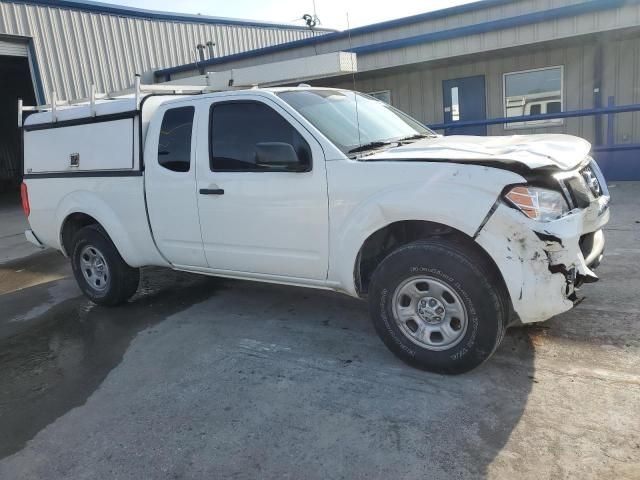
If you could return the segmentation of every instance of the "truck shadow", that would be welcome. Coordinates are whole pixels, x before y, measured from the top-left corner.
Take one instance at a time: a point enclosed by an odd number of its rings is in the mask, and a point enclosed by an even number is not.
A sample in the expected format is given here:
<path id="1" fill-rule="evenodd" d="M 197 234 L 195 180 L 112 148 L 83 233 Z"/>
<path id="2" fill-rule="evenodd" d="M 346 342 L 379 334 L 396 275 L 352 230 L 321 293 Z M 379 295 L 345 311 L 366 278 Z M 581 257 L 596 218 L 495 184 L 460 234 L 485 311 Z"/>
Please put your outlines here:
<path id="1" fill-rule="evenodd" d="M 215 293 L 217 283 L 214 279 L 157 269 L 143 270 L 140 292 L 125 306 L 114 308 L 97 307 L 83 297 L 71 279 L 47 285 L 39 285 L 0 296 L 0 309 L 11 312 L 13 318 L 3 320 L 0 326 L 0 459 L 20 450 L 38 431 L 69 410 L 84 403 L 114 367 L 119 364 L 132 339 L 137 333 L 158 323 L 167 317 L 209 297 Z M 50 299 L 50 309 L 45 301 L 51 291 L 65 295 L 65 299 Z M 43 303 L 41 315 L 34 301 Z"/>
<path id="2" fill-rule="evenodd" d="M 393 356 L 379 340 L 368 317 L 366 304 L 334 293 L 226 280 L 224 293 L 190 310 L 200 327 L 216 333 L 216 338 L 209 338 L 207 347 L 226 360 L 212 371 L 190 379 L 193 384 L 205 384 L 215 378 L 215 387 L 183 412 L 194 430 L 208 423 L 215 426 L 210 437 L 204 438 L 203 452 L 215 453 L 215 470 L 209 470 L 204 477 L 241 475 L 248 478 L 298 472 L 304 478 L 483 478 L 523 417 L 534 382 L 534 348 L 527 330 L 511 329 L 495 356 L 479 368 L 467 374 L 453 377 L 431 374 L 408 367 Z M 210 406 L 205 415 L 193 406 L 202 402 Z M 211 312 L 209 318 L 199 317 L 198 311 Z M 252 463 L 246 460 L 257 456 L 261 461 Z M 240 440 L 244 446 L 240 451 L 235 447 Z"/>

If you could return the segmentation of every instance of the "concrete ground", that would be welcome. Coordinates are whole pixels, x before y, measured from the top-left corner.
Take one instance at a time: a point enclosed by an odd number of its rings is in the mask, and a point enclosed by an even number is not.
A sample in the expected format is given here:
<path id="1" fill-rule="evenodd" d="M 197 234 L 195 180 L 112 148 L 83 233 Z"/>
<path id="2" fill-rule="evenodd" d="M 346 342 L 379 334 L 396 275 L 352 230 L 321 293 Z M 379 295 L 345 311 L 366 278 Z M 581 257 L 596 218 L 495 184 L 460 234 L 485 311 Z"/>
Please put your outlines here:
<path id="1" fill-rule="evenodd" d="M 22 211 L 19 192 L 6 192 L 0 194 L 0 264 L 32 254 L 38 251 L 37 248 L 25 241 L 24 230 L 28 228 L 24 213 Z"/>
<path id="2" fill-rule="evenodd" d="M 186 275 L 155 269 L 144 270 L 142 290 L 129 305 L 111 310 L 94 306 L 80 295 L 64 258 L 50 251 L 0 264 L 0 478 L 140 479 L 209 478 L 358 478 L 629 479 L 640 479 L 640 204 L 640 183 L 612 184 L 613 218 L 607 230 L 607 253 L 599 271 L 601 282 L 583 287 L 586 300 L 575 309 L 541 325 L 511 330 L 494 358 L 474 372 L 451 378 L 415 370 L 399 362 L 379 341 L 368 318 L 366 304 L 334 293 Z"/>

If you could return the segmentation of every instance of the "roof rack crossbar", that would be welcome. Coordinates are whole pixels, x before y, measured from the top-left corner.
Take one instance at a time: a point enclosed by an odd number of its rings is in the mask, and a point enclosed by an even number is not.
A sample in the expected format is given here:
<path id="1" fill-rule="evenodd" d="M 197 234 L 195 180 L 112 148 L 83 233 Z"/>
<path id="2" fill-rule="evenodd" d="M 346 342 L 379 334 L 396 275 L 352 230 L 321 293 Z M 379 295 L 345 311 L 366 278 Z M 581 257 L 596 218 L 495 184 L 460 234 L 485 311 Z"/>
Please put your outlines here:
<path id="1" fill-rule="evenodd" d="M 224 91 L 242 90 L 304 82 L 309 80 L 357 72 L 356 53 L 340 51 L 306 58 L 299 58 L 225 71 L 211 72 L 195 77 L 158 84 L 141 84 L 141 75 L 136 73 L 131 87 L 119 91 L 104 93 L 97 93 L 95 84 L 90 85 L 88 97 L 69 100 L 58 100 L 56 91 L 51 91 L 49 95 L 51 103 L 37 106 L 24 106 L 22 100 L 18 100 L 18 126 L 23 127 L 23 112 L 31 111 L 42 112 L 51 111 L 51 122 L 58 122 L 57 108 L 61 106 L 88 105 L 90 115 L 94 118 L 97 114 L 97 100 L 106 101 L 120 99 L 125 96 L 133 96 L 136 111 L 144 94 L 193 95 Z M 187 84 L 193 82 L 198 84 Z"/>

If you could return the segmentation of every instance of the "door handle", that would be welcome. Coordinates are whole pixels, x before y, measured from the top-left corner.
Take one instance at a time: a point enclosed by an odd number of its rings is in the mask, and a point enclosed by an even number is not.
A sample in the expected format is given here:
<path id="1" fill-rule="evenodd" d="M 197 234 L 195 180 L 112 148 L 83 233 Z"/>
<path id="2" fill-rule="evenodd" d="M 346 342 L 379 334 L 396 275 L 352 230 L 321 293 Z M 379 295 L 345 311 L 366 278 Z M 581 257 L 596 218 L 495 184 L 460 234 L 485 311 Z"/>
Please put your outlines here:
<path id="1" fill-rule="evenodd" d="M 205 195 L 223 195 L 224 193 L 224 189 L 217 188 L 211 189 L 203 188 L 199 190 L 199 193 Z"/>

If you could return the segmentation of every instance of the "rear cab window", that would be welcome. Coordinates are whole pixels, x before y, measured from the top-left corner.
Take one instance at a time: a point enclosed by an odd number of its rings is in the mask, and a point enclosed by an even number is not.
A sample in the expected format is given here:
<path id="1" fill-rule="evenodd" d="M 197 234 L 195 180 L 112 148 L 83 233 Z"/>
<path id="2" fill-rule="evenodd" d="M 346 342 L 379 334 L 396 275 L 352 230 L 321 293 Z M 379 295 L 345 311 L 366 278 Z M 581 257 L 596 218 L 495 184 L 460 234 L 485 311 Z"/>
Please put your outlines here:
<path id="1" fill-rule="evenodd" d="M 192 106 L 168 109 L 164 114 L 159 135 L 158 152 L 158 162 L 161 167 L 174 172 L 189 172 L 191 167 L 191 144 L 194 113 L 196 109 Z"/>

